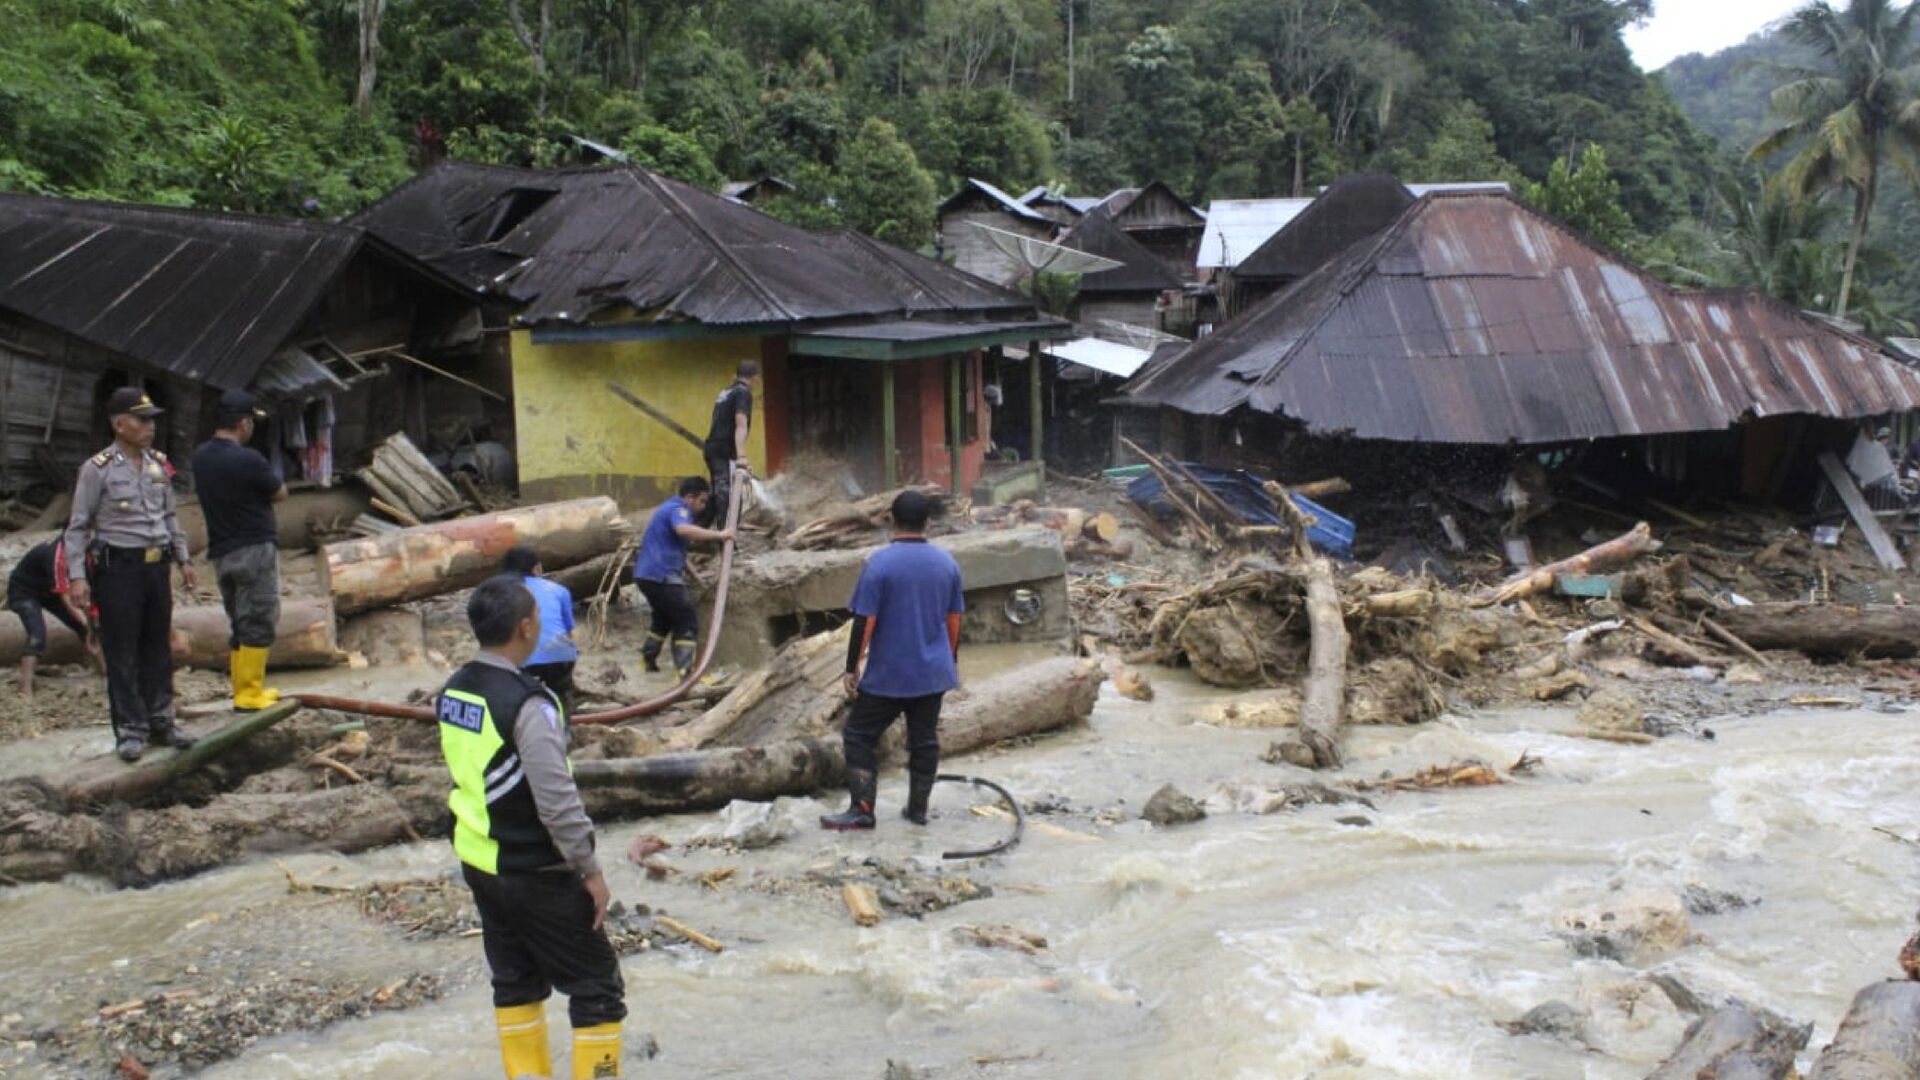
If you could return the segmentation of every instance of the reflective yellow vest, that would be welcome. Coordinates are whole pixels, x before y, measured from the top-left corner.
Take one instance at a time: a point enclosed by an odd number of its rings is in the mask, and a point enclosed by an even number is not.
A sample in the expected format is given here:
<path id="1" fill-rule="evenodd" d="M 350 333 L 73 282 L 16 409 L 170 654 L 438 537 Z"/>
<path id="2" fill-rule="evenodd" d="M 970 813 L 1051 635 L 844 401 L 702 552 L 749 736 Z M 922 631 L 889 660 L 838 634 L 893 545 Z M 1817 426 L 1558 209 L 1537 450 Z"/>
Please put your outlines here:
<path id="1" fill-rule="evenodd" d="M 436 702 L 443 752 L 454 786 L 448 802 L 454 818 L 453 845 L 463 863 L 490 874 L 548 868 L 564 862 L 541 820 L 513 738 L 513 722 L 530 696 L 542 695 L 558 713 L 561 706 L 539 681 L 523 673 L 473 661 L 452 675 Z"/>

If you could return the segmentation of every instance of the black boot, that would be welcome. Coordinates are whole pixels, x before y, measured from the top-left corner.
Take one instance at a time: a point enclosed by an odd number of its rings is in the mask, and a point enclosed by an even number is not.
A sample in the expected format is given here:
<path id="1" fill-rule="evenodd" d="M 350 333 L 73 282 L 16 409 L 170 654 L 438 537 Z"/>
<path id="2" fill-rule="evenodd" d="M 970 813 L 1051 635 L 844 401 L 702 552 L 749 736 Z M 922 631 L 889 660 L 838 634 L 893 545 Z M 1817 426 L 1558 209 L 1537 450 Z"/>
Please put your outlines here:
<path id="1" fill-rule="evenodd" d="M 928 823 L 928 805 L 931 791 L 935 783 L 935 776 L 931 774 L 917 774 L 910 774 L 909 780 L 910 784 L 908 801 L 902 812 L 902 816 L 911 823 L 924 826 Z"/>
<path id="2" fill-rule="evenodd" d="M 848 781 L 850 802 L 847 810 L 839 814 L 823 816 L 819 819 L 822 828 L 835 831 L 872 830 L 875 826 L 874 810 L 877 782 L 876 773 L 860 770 L 848 770 Z"/>
<path id="3" fill-rule="evenodd" d="M 658 662 L 659 658 L 666 641 L 660 636 L 650 633 L 645 640 L 641 652 L 643 663 L 643 670 L 647 673 L 658 673 L 660 670 Z"/>
<path id="4" fill-rule="evenodd" d="M 672 643 L 671 654 L 677 677 L 684 682 L 692 673 L 696 658 L 696 643 L 689 639 L 675 638 Z"/>

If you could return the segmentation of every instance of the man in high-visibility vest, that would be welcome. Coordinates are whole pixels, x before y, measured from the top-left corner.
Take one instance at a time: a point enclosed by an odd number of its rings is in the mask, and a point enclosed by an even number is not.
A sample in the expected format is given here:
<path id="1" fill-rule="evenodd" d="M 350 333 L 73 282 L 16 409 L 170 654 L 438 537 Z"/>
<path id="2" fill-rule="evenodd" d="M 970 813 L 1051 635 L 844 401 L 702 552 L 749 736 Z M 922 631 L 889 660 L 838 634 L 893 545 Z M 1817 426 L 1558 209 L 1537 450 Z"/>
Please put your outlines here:
<path id="1" fill-rule="evenodd" d="M 491 973 L 502 1056 L 507 1078 L 552 1076 L 544 1002 L 555 987 L 569 997 L 574 1079 L 621 1076 L 621 1023 L 627 1011 L 618 959 L 602 928 L 610 895 L 594 853 L 594 830 L 573 779 L 567 756 L 568 729 L 563 707 L 539 680 L 519 670 L 540 642 L 537 602 L 517 575 L 502 575 L 480 585 L 469 600 L 468 619 L 480 647 L 477 657 L 451 676 L 436 702 L 444 757 L 452 776 L 453 844 L 480 915 L 484 950 Z"/>

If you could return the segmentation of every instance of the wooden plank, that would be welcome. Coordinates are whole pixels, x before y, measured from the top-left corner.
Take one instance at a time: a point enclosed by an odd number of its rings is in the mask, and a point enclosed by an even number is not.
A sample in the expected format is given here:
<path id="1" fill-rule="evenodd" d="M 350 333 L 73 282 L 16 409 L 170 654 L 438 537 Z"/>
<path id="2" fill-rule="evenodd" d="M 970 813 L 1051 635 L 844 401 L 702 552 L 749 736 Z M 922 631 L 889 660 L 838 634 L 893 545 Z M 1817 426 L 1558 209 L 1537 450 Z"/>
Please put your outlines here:
<path id="1" fill-rule="evenodd" d="M 704 440 L 695 435 L 667 414 L 617 383 L 607 382 L 608 389 L 685 440 L 704 454 Z"/>
<path id="2" fill-rule="evenodd" d="M 1833 451 L 1824 449 L 1818 456 L 1817 461 L 1826 477 L 1837 493 L 1851 518 L 1861 530 L 1874 554 L 1885 570 L 1900 570 L 1906 568 L 1906 562 L 1892 539 L 1880 524 L 1851 475 Z"/>

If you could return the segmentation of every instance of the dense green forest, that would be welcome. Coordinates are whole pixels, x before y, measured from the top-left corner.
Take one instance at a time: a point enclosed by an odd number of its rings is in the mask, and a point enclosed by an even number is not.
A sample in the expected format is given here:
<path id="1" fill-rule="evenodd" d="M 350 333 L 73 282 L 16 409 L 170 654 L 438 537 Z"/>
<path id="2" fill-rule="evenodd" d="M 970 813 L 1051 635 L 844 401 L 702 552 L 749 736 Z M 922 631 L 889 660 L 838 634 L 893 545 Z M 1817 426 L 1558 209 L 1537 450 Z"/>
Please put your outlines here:
<path id="1" fill-rule="evenodd" d="M 1669 234 L 1667 249 L 1678 261 L 1721 271 L 1712 277 L 1761 286 L 1796 303 L 1824 307 L 1842 263 L 1848 206 L 1842 191 L 1795 199 L 1781 183 L 1792 161 L 1789 152 L 1750 158 L 1750 153 L 1781 120 L 1773 99 L 1775 90 L 1821 67 L 1821 60 L 1782 23 L 1713 55 L 1693 54 L 1676 59 L 1656 75 L 1693 122 L 1722 146 L 1730 176 L 1721 183 L 1723 191 L 1695 223 L 1684 224 Z M 1920 246 L 1920 200 L 1903 172 L 1891 169 L 1881 183 L 1862 254 L 1862 283 L 1857 286 L 1850 313 L 1879 331 L 1912 333 L 1920 315 L 1920 264 L 1894 255 Z M 1877 5 L 1855 1 L 1852 8 L 1884 7 L 1883 18 L 1896 18 L 1903 8 L 1886 0 Z M 1911 83 L 1915 72 L 1906 70 L 1897 82 Z M 1915 56 L 1909 33 L 1907 62 Z"/>
<path id="2" fill-rule="evenodd" d="M 1774 33 L 1713 57 L 1684 57 L 1656 77 L 1637 70 L 1620 31 L 1649 12 L 1649 0 L 434 0 L 0 0 L 0 188 L 330 218 L 350 213 L 440 157 L 543 166 L 601 160 L 599 146 L 710 189 L 726 180 L 778 175 L 798 188 L 766 209 L 803 225 L 850 225 L 913 247 L 930 242 L 934 203 L 971 175 L 1016 192 L 1036 183 L 1083 195 L 1161 178 L 1192 200 L 1304 193 L 1346 171 L 1384 168 L 1410 181 L 1507 178 L 1538 203 L 1681 283 L 1761 285 L 1800 305 L 1827 306 L 1844 279 L 1851 212 L 1847 193 L 1779 183 L 1791 155 L 1748 163 L 1744 153 L 1776 125 L 1768 95 L 1808 53 Z M 1920 204 L 1889 168 L 1862 247 L 1850 310 L 1883 329 L 1920 309 L 1920 268 L 1886 256 L 1920 237 Z"/>
<path id="3" fill-rule="evenodd" d="M 1410 180 L 1546 177 L 1554 162 L 1603 145 L 1634 227 L 1652 235 L 1709 204 L 1712 149 L 1657 83 L 1636 70 L 1618 34 L 1647 0 L 712 0 L 0 0 L 0 185 L 19 189 L 320 216 L 348 213 L 436 156 L 545 165 L 586 158 L 577 136 L 700 185 L 772 173 L 801 187 L 780 213 L 823 225 L 837 217 L 911 241 L 929 225 L 926 197 L 977 175 L 1014 190 L 1042 182 L 1085 194 L 1161 177 L 1193 200 L 1300 192 L 1353 168 L 1391 168 Z"/>

